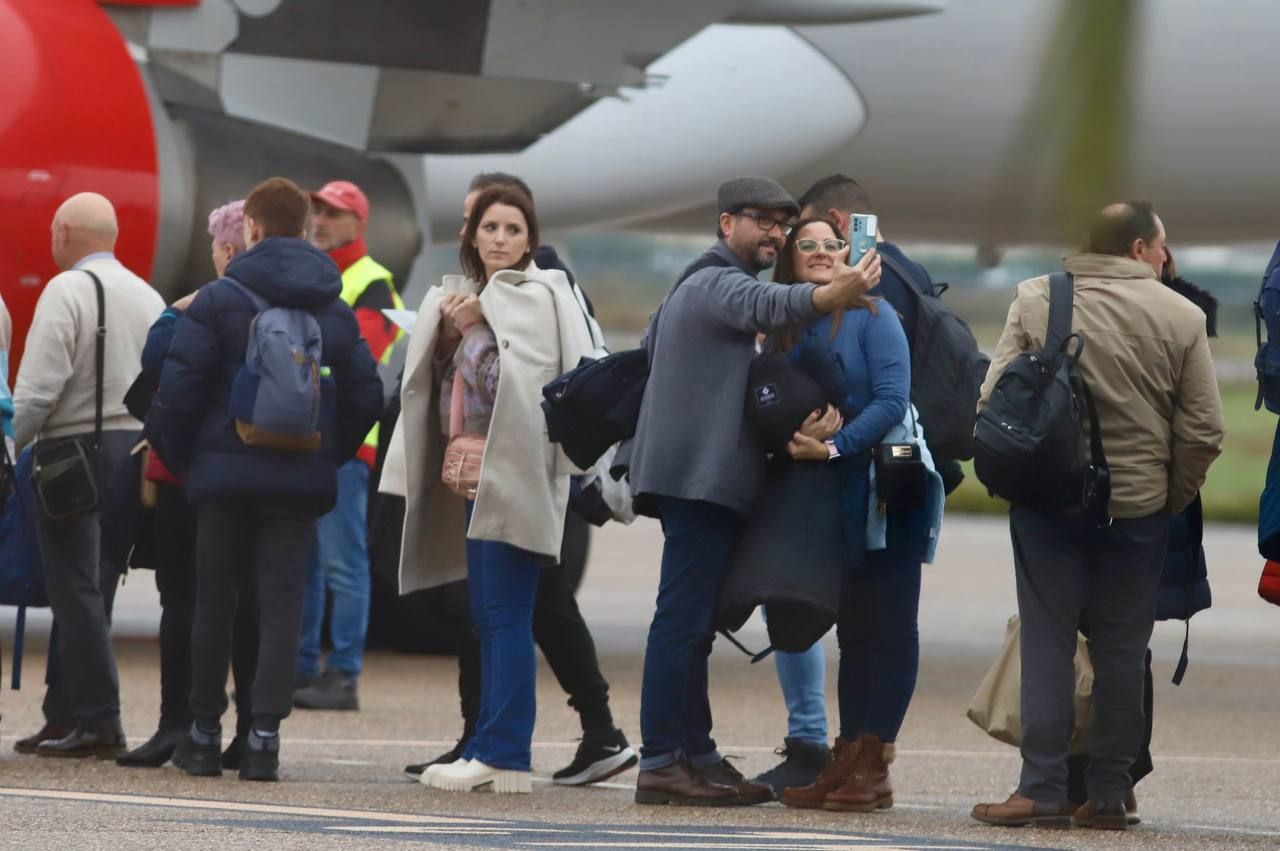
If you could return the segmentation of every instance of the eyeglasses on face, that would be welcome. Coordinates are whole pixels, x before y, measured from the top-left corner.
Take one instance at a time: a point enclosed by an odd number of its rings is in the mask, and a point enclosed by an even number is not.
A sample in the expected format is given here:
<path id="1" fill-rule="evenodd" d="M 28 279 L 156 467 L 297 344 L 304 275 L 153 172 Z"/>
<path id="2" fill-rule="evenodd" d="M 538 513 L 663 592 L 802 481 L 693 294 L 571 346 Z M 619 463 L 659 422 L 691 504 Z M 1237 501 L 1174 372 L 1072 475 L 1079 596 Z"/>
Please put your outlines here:
<path id="1" fill-rule="evenodd" d="M 791 227 L 791 219 L 787 217 L 778 219 L 764 212 L 745 210 L 734 214 L 739 217 L 752 219 L 760 230 L 767 233 L 776 227 L 780 229 L 784 235 L 789 234 Z"/>
<path id="2" fill-rule="evenodd" d="M 819 240 L 810 238 L 796 239 L 795 246 L 800 253 L 808 254 L 816 252 L 821 247 L 823 251 L 830 253 L 836 253 L 844 249 L 848 244 L 845 240 L 834 238 L 830 238 Z"/>

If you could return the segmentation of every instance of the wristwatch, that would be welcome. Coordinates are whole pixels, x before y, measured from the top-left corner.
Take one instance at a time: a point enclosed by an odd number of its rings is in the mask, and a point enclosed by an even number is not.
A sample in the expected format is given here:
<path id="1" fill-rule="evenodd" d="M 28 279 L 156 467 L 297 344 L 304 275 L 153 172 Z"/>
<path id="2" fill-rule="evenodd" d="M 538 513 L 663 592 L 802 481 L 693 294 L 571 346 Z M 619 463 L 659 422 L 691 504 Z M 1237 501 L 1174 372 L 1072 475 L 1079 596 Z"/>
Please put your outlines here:
<path id="1" fill-rule="evenodd" d="M 824 442 L 828 451 L 828 456 L 827 461 L 832 462 L 839 459 L 841 455 L 833 439 L 829 439 Z"/>

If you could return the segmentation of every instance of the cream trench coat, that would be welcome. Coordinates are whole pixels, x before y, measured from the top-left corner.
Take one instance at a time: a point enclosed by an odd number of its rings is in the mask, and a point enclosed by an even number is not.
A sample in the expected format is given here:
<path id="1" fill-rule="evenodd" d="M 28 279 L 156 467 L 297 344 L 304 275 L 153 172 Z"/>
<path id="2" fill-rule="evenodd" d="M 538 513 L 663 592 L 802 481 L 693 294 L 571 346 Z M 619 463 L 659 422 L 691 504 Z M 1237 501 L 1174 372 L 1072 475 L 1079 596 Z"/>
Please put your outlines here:
<path id="1" fill-rule="evenodd" d="M 571 475 L 581 473 L 557 445 L 549 443 L 541 404 L 541 388 L 594 351 L 585 315 L 562 271 L 542 270 L 532 263 L 528 269 L 498 271 L 480 293 L 481 308 L 499 344 L 500 377 L 471 525 L 465 526 L 465 501 L 442 484 L 440 477 L 447 437 L 441 434 L 439 392 L 432 369 L 442 301 L 445 292 L 477 292 L 477 283 L 452 274 L 426 294 L 409 340 L 401 392 L 402 411 L 389 444 L 380 491 L 406 497 L 399 578 L 401 595 L 466 578 L 465 539 L 498 541 L 555 559 L 560 553 Z"/>

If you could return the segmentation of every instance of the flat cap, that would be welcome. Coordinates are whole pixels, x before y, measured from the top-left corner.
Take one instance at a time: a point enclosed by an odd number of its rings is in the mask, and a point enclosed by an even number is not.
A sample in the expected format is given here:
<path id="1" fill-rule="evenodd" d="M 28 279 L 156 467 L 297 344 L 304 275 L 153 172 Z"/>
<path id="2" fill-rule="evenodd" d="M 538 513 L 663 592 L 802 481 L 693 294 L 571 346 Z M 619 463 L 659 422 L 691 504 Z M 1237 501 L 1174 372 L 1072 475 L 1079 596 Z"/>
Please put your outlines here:
<path id="1" fill-rule="evenodd" d="M 720 186 L 717 193 L 718 212 L 723 213 L 735 213 L 747 207 L 755 207 L 763 209 L 786 209 L 793 215 L 799 215 L 799 207 L 790 194 L 778 182 L 766 177 L 748 176 L 731 179 Z"/>

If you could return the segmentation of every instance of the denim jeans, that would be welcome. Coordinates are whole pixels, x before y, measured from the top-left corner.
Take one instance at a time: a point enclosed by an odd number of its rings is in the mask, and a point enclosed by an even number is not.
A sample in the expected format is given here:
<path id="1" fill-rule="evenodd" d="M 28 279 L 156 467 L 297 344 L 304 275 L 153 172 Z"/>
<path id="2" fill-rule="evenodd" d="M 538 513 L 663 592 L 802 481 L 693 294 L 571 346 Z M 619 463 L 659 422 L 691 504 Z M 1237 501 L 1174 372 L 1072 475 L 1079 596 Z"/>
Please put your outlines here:
<path id="1" fill-rule="evenodd" d="M 641 692 L 641 770 L 656 770 L 673 764 L 683 753 L 696 769 L 721 761 L 711 734 L 712 722 L 708 693 L 708 660 L 714 636 L 713 623 L 718 590 L 743 518 L 733 510 L 711 503 L 667 497 L 656 498 L 665 539 L 655 613 L 648 636 Z"/>
<path id="2" fill-rule="evenodd" d="M 814 643 L 808 650 L 798 653 L 774 652 L 776 672 L 788 713 L 788 737 L 827 746 L 828 730 L 825 707 L 825 655 L 821 641 Z M 763 610 L 766 618 L 768 610 Z"/>
<path id="3" fill-rule="evenodd" d="M 536 655 L 532 629 L 534 605 L 541 567 L 540 556 L 501 542 L 467 540 L 467 580 L 472 620 L 481 645 L 481 692 L 476 733 L 462 755 L 495 768 L 526 771 L 531 769 L 531 744 L 536 714 Z M 467 516 L 469 525 L 473 504 L 468 503 Z"/>
<path id="4" fill-rule="evenodd" d="M 333 647 L 325 666 L 349 677 L 357 677 L 361 671 L 370 607 L 370 566 L 368 546 L 367 515 L 370 469 L 364 461 L 355 458 L 338 469 L 338 500 L 333 510 L 317 521 L 315 546 L 309 568 L 302 617 L 302 630 L 297 672 L 312 677 L 320 672 L 321 634 L 327 591 L 333 596 L 330 630 Z"/>
<path id="5" fill-rule="evenodd" d="M 907 515 L 890 515 L 885 550 L 868 550 L 862 563 L 847 573 L 837 626 L 840 655 L 838 688 L 841 738 L 852 740 L 863 734 L 873 735 L 886 742 L 895 742 L 915 690 L 919 664 L 918 612 L 921 586 L 921 565 L 918 542 L 913 538 L 911 522 L 904 522 Z"/>

